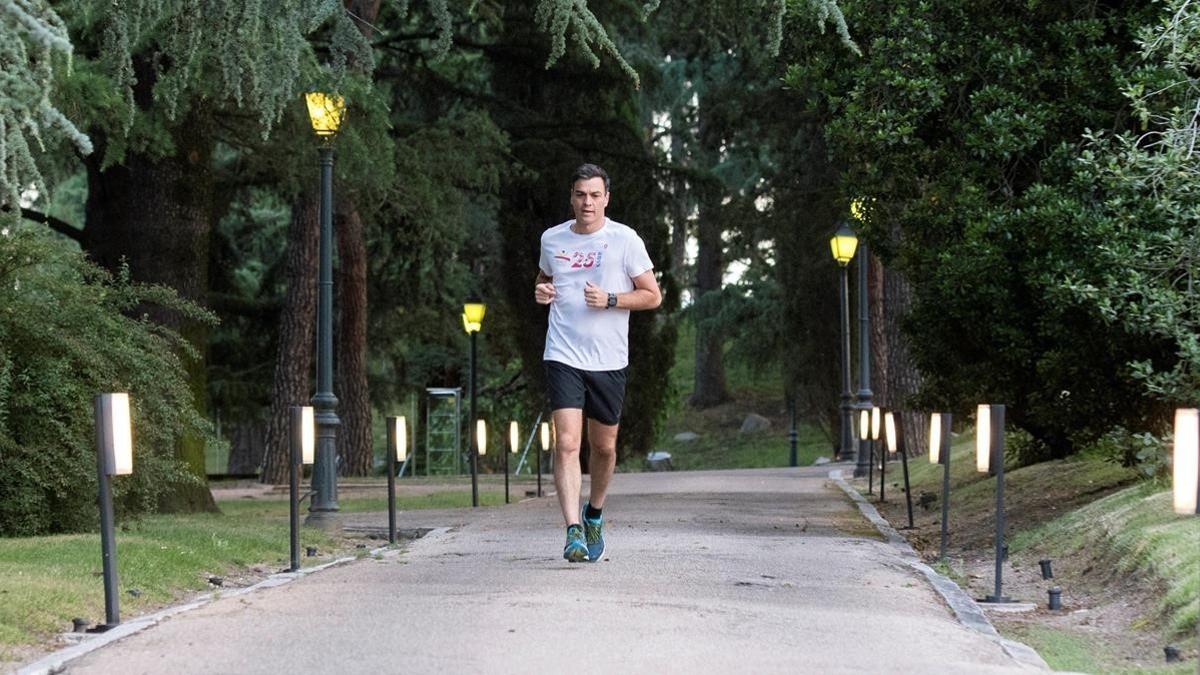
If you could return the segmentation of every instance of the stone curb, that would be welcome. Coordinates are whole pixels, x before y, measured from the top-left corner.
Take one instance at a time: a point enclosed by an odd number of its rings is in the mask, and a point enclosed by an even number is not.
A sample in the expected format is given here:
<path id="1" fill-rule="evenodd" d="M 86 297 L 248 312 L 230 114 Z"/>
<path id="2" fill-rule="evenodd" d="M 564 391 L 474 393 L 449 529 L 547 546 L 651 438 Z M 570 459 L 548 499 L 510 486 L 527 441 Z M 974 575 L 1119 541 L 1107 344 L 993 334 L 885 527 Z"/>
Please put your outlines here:
<path id="1" fill-rule="evenodd" d="M 315 566 L 292 572 L 275 573 L 252 585 L 227 591 L 216 591 L 204 594 L 188 602 L 129 620 L 104 633 L 89 634 L 79 643 L 52 653 L 17 670 L 15 675 L 50 675 L 62 672 L 69 662 L 107 645 L 145 630 L 172 616 L 200 608 L 218 599 L 241 596 L 254 592 L 284 585 L 317 572 L 358 560 L 357 556 L 346 556 Z M 367 555 L 373 557 L 390 558 L 399 555 L 400 550 L 386 545 L 370 550 Z M 425 536 L 434 536 L 444 534 L 450 528 L 434 528 Z"/>
<path id="2" fill-rule="evenodd" d="M 1050 670 L 1049 666 L 1035 650 L 1025 644 L 1005 638 L 998 633 L 978 604 L 951 579 L 939 573 L 923 562 L 911 546 L 878 512 L 862 495 L 842 478 L 842 469 L 834 469 L 828 475 L 857 505 L 860 511 L 876 528 L 899 554 L 905 563 L 923 575 L 949 606 L 960 623 L 988 637 L 998 644 L 1010 657 L 1024 665 L 1044 670 Z"/>

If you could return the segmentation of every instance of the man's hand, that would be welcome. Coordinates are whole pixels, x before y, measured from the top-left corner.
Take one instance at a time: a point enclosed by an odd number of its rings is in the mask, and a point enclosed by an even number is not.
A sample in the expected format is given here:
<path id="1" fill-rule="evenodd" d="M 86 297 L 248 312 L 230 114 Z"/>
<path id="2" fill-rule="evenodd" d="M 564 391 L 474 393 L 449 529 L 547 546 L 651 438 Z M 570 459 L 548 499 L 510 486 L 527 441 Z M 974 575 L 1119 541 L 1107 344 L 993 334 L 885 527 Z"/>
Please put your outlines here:
<path id="1" fill-rule="evenodd" d="M 589 281 L 586 284 L 584 291 L 586 305 L 593 308 L 602 309 L 607 309 L 608 293 L 603 289 Z"/>
<path id="2" fill-rule="evenodd" d="M 553 301 L 556 295 L 555 287 L 552 282 L 543 282 L 535 285 L 535 299 L 539 304 L 548 305 Z"/>

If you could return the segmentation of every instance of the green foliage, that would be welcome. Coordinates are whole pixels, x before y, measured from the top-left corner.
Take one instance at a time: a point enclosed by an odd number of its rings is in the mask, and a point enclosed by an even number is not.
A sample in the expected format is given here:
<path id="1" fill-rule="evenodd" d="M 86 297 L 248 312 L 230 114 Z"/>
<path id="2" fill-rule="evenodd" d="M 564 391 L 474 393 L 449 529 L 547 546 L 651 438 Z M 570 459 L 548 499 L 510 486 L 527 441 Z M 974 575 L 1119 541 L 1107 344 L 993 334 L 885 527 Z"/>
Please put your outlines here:
<path id="1" fill-rule="evenodd" d="M 131 394 L 135 432 L 135 473 L 115 481 L 116 506 L 122 515 L 143 513 L 155 508 L 157 497 L 190 477 L 173 457 L 174 442 L 184 433 L 207 434 L 207 424 L 195 412 L 178 353 L 188 353 L 188 344 L 173 333 L 142 318 L 130 316 L 143 301 L 170 307 L 203 321 L 208 316 L 166 289 L 132 284 L 125 278 L 114 279 L 32 227 L 0 230 L 0 535 L 79 531 L 93 526 L 97 520 L 92 399 L 100 392 L 127 391 Z"/>
<path id="2" fill-rule="evenodd" d="M 1170 455 L 1169 445 L 1162 439 L 1149 432 L 1134 433 L 1122 427 L 1116 427 L 1097 440 L 1089 450 L 1109 461 L 1128 467 L 1136 468 L 1141 475 L 1147 478 L 1166 478 L 1170 469 L 1169 459 Z"/>
<path id="3" fill-rule="evenodd" d="M 862 233 L 885 263 L 906 274 L 914 289 L 914 304 L 906 332 L 926 381 L 917 405 L 962 410 L 983 399 L 1008 403 L 1011 422 L 1033 435 L 1021 462 L 1068 455 L 1117 424 L 1157 430 L 1163 407 L 1145 395 L 1135 364 L 1152 364 L 1155 371 L 1176 362 L 1165 334 L 1136 330 L 1106 318 L 1094 300 L 1064 291 L 1064 278 L 1083 288 L 1124 272 L 1128 260 L 1098 253 L 1111 230 L 1094 197 L 1099 182 L 1078 160 L 1089 129 L 1129 129 L 1131 120 L 1122 91 L 1142 58 L 1137 43 L 1141 27 L 1155 23 L 1164 11 L 1160 5 L 1075 2 L 878 2 L 842 3 L 848 20 L 865 39 L 861 60 L 830 44 L 797 45 L 786 82 L 823 120 L 834 163 L 844 165 L 843 194 L 865 197 L 870 205 Z M 1166 306 L 1146 308 L 1165 319 Z M 1122 217 L 1143 219 L 1120 206 Z"/>

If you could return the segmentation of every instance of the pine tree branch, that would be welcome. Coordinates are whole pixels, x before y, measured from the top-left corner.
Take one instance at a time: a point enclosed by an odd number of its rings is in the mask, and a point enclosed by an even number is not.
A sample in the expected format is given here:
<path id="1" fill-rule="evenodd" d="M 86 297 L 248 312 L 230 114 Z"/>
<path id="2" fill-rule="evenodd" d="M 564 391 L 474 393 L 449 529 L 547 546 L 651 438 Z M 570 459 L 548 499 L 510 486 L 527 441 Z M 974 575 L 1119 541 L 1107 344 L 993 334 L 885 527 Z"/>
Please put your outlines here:
<path id="1" fill-rule="evenodd" d="M 54 231 L 67 237 L 83 245 L 84 244 L 83 231 L 64 221 L 44 213 L 27 208 L 21 208 L 21 217 L 30 221 L 44 224 L 50 227 Z"/>

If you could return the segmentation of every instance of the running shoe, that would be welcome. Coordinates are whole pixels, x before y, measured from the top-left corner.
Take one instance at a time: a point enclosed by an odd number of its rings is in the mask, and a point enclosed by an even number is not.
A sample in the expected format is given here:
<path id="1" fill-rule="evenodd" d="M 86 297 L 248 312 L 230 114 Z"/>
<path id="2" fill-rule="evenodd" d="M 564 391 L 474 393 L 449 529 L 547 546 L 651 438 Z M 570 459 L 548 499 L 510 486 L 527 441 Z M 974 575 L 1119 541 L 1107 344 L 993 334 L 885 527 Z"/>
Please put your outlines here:
<path id="1" fill-rule="evenodd" d="M 599 561 L 605 552 L 605 545 L 602 532 L 603 528 L 603 516 L 596 519 L 590 519 L 586 517 L 587 504 L 581 512 L 581 520 L 583 527 L 589 561 L 594 562 Z"/>
<path id="2" fill-rule="evenodd" d="M 582 526 L 576 524 L 568 526 L 567 531 L 567 539 L 563 553 L 563 557 L 570 562 L 581 562 L 588 561 L 588 547 L 585 541 L 584 530 Z"/>

